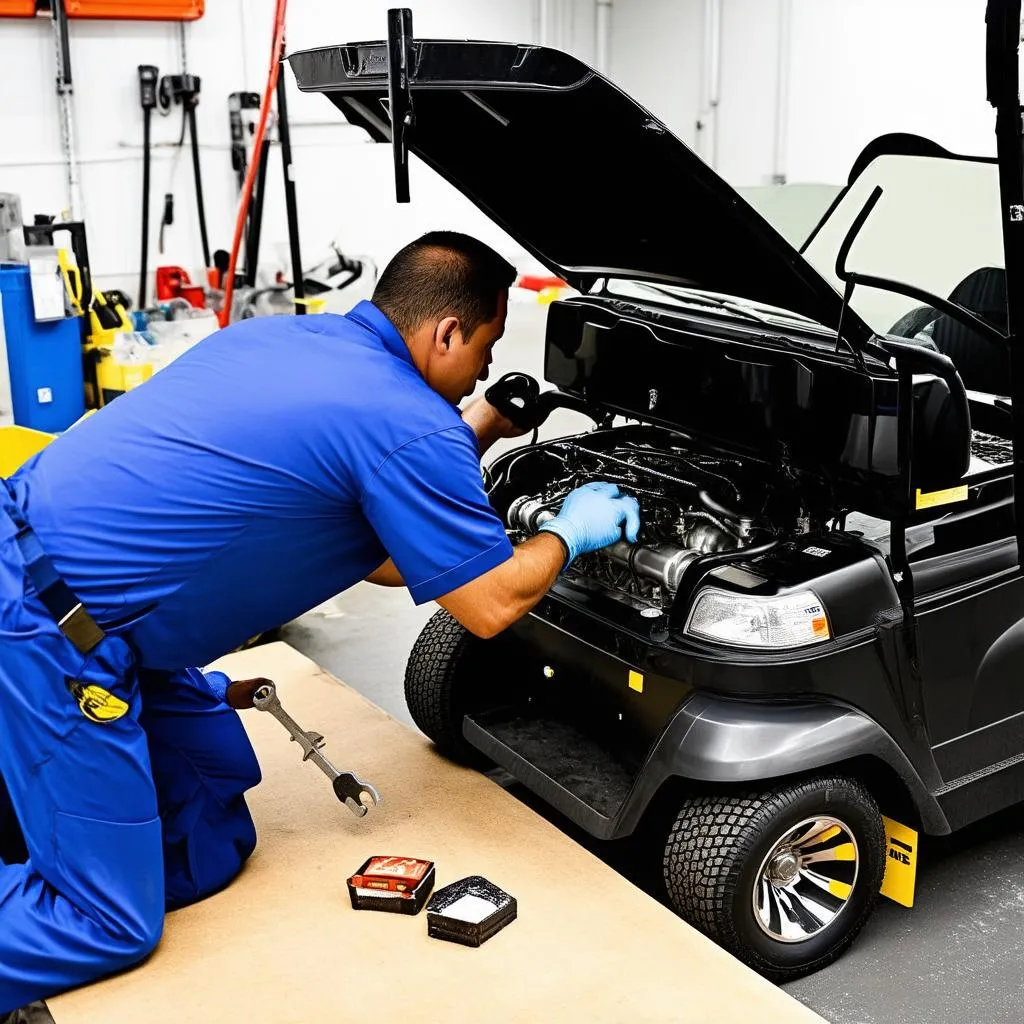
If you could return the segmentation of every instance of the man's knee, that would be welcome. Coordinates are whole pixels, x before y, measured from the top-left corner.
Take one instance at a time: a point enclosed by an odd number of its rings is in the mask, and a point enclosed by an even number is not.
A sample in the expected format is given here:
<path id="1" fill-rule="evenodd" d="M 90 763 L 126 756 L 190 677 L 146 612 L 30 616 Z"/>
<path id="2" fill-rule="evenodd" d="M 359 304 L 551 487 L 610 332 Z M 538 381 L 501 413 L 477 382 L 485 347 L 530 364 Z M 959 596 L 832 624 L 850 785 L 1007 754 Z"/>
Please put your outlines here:
<path id="1" fill-rule="evenodd" d="M 164 916 L 163 884 L 164 864 L 161 821 L 157 818 L 143 823 L 104 822 L 58 812 L 56 819 L 57 858 L 54 866 L 62 879 L 57 891 L 74 904 L 83 917 L 81 927 L 94 935 L 93 943 L 97 958 L 111 969 L 128 966 L 144 958 L 156 947 L 162 935 Z"/>
<path id="2" fill-rule="evenodd" d="M 157 911 L 150 909 L 140 915 L 134 912 L 126 916 L 126 920 L 111 933 L 111 952 L 109 966 L 110 970 L 119 970 L 133 966 L 148 957 L 155 949 L 162 938 L 165 915 L 162 907 Z"/>

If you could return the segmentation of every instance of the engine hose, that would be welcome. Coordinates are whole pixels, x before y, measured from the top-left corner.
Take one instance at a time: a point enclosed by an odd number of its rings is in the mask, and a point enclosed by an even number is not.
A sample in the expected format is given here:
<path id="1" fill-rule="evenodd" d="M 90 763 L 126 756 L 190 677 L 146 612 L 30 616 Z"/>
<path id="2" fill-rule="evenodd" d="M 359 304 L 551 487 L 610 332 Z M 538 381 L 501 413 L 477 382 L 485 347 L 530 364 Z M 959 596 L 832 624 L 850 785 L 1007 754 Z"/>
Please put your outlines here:
<path id="1" fill-rule="evenodd" d="M 253 158 L 249 163 L 244 184 L 240 198 L 235 230 L 226 277 L 223 306 L 218 317 L 221 328 L 230 324 L 236 269 L 249 206 L 272 102 L 276 92 L 281 62 L 284 58 L 285 38 L 285 18 L 288 0 L 276 0 L 273 37 L 268 76 L 253 144 Z"/>
<path id="2" fill-rule="evenodd" d="M 699 489 L 696 483 L 667 473 L 644 466 L 637 466 L 625 459 L 618 458 L 607 453 L 593 451 L 583 448 L 578 448 L 577 451 L 597 459 L 613 463 L 637 473 L 643 473 L 695 490 Z"/>
<path id="3" fill-rule="evenodd" d="M 684 514 L 688 517 L 705 520 L 711 523 L 722 531 L 740 540 L 740 534 L 737 528 L 729 525 L 721 519 L 709 512 L 700 510 L 689 510 Z"/>
<path id="4" fill-rule="evenodd" d="M 701 490 L 698 495 L 700 500 L 705 507 L 721 516 L 737 521 L 743 518 L 738 512 L 723 505 L 710 496 L 706 490 Z"/>

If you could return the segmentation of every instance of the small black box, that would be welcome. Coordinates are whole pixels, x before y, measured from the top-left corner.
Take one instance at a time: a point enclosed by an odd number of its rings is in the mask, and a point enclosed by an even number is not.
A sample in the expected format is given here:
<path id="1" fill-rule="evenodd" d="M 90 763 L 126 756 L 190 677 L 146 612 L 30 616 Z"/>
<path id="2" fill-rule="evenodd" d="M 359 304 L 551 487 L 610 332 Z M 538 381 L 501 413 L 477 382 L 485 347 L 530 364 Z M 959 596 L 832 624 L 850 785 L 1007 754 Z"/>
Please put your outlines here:
<path id="1" fill-rule="evenodd" d="M 368 859 L 347 882 L 352 908 L 358 910 L 370 910 L 413 915 L 418 914 L 423 908 L 433 888 L 435 880 L 435 867 L 433 862 L 425 862 L 428 866 L 418 883 L 411 889 L 403 891 L 369 887 L 361 883 L 366 872 L 375 861 L 386 860 L 394 861 L 401 859 L 416 862 L 415 858 L 384 858 L 376 856 Z"/>
<path id="2" fill-rule="evenodd" d="M 517 903 L 514 898 L 481 876 L 470 876 L 437 890 L 427 906 L 428 936 L 477 947 L 517 918 Z"/>

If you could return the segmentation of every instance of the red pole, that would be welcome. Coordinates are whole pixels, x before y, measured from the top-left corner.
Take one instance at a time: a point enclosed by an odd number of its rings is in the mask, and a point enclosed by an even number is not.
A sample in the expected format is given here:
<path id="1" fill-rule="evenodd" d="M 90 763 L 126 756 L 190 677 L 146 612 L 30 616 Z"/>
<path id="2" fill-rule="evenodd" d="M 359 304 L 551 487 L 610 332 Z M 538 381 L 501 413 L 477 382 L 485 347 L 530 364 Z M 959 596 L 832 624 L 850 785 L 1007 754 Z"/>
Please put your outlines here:
<path id="1" fill-rule="evenodd" d="M 230 322 L 236 268 L 250 199 L 260 159 L 262 144 L 284 54 L 285 42 L 285 19 L 287 0 L 276 0 L 274 33 L 267 84 L 264 93 L 259 121 L 253 144 L 253 156 L 249 164 L 240 200 L 233 243 L 227 272 L 223 306 L 218 318 L 221 327 L 227 326 Z"/>

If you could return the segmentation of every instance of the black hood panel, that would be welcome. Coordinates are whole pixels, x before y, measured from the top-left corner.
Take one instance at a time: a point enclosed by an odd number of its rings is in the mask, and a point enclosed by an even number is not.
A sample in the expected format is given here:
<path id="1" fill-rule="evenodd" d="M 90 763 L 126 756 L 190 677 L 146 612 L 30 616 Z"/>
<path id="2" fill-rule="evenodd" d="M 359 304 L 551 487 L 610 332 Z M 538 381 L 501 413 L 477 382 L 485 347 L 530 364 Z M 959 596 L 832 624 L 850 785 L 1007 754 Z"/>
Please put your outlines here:
<path id="1" fill-rule="evenodd" d="M 841 297 L 796 250 L 702 160 L 624 92 L 576 58 L 547 48 L 503 43 L 416 40 L 413 44 L 410 77 L 415 120 L 408 137 L 409 149 L 461 191 L 532 254 L 579 289 L 604 276 L 672 282 L 761 301 L 794 311 L 833 328 L 839 323 Z M 386 43 L 378 42 L 329 47 L 292 54 L 289 60 L 301 90 L 325 93 L 350 121 L 379 141 L 390 141 Z M 847 316 L 845 332 L 856 342 L 871 334 L 856 316 Z"/>
<path id="2" fill-rule="evenodd" d="M 898 381 L 893 369 L 869 355 L 860 366 L 845 353 L 836 354 L 824 348 L 764 346 L 753 336 L 746 339 L 713 334 L 682 316 L 658 315 L 629 304 L 586 297 L 552 303 L 548 315 L 544 377 L 559 389 L 597 408 L 682 432 L 718 449 L 780 466 L 802 481 L 805 498 L 812 503 L 816 489 L 822 507 L 847 507 L 887 518 L 906 504 L 907 491 L 900 474 L 898 450 Z M 969 467 L 971 430 L 967 410 L 940 378 L 923 375 L 914 382 L 914 445 L 911 461 L 914 485 L 928 492 L 955 486 Z"/>

